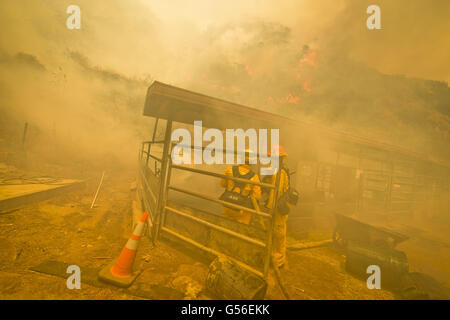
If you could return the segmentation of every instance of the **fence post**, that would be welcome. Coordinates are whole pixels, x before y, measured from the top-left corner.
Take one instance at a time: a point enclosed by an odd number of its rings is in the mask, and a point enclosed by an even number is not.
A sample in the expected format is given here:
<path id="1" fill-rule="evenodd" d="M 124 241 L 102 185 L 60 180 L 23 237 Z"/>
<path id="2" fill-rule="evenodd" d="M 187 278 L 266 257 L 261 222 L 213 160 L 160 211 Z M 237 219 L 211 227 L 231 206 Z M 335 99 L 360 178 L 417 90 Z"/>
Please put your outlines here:
<path id="1" fill-rule="evenodd" d="M 266 245 L 266 257 L 264 263 L 264 267 L 263 272 L 264 278 L 267 278 L 270 265 L 272 257 L 272 249 L 273 227 L 273 222 L 278 200 L 278 192 L 280 183 L 281 171 L 283 164 L 283 157 L 280 157 L 279 160 L 279 170 L 278 168 L 275 184 L 274 195 L 274 199 L 272 203 L 272 207 L 270 211 L 271 216 L 267 230 L 268 230 Z"/>
<path id="2" fill-rule="evenodd" d="M 170 140 L 169 152 L 168 161 L 167 174 L 166 181 L 163 193 L 162 204 L 161 217 L 161 221 L 160 226 L 164 226 L 166 215 L 165 207 L 167 202 L 170 182 L 171 178 L 172 166 L 172 160 L 171 156 L 172 150 L 172 143 Z"/>
<path id="3" fill-rule="evenodd" d="M 148 143 L 147 155 L 146 162 L 146 163 L 148 167 L 148 163 L 151 151 L 151 146 L 155 140 L 155 137 L 157 130 L 159 119 L 160 118 L 156 118 L 153 131 L 152 139 L 150 143 Z"/>
<path id="4" fill-rule="evenodd" d="M 167 178 L 166 180 L 167 173 L 168 157 L 170 157 L 169 150 L 171 142 L 172 120 L 168 119 L 167 121 L 164 139 L 163 155 L 162 156 L 161 164 L 160 183 L 156 209 L 155 218 L 155 227 L 153 231 L 152 242 L 156 243 L 158 239 L 161 225 L 161 215 L 164 208 L 163 207 L 164 204 L 163 201 L 165 189 L 167 188 Z"/>

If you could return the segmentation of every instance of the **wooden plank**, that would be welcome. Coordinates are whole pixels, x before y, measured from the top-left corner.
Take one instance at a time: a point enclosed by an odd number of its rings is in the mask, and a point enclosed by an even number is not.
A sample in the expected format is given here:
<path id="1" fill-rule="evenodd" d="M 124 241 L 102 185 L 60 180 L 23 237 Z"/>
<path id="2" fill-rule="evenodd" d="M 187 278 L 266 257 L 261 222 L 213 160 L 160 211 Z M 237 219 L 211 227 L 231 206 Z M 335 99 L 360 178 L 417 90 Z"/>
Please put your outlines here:
<path id="1" fill-rule="evenodd" d="M 9 212 L 30 204 L 42 201 L 79 188 L 85 185 L 85 181 L 75 180 L 62 180 L 60 184 L 43 184 L 21 185 L 0 185 L 0 195 L 2 195 L 0 199 L 0 213 Z M 20 191 L 24 189 L 26 191 Z"/>

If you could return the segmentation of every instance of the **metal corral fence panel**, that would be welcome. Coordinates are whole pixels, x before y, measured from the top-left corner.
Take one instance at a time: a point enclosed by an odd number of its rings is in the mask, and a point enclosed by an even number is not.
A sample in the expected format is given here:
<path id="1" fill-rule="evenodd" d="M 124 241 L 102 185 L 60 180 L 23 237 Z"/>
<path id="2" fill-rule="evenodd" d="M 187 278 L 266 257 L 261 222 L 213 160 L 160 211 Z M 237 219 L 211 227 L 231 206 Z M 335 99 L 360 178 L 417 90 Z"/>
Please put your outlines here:
<path id="1" fill-rule="evenodd" d="M 140 194 L 145 210 L 148 210 L 151 217 L 152 233 L 151 231 L 153 241 L 157 241 L 161 235 L 165 238 L 174 239 L 214 256 L 223 255 L 248 270 L 261 277 L 267 277 L 271 256 L 272 230 L 272 210 L 265 212 L 233 204 L 220 200 L 215 196 L 205 193 L 201 186 L 194 188 L 184 188 L 171 184 L 171 178 L 175 171 L 185 171 L 192 175 L 198 175 L 207 176 L 218 179 L 228 179 L 258 186 L 274 190 L 274 196 L 276 200 L 279 182 L 278 174 L 275 185 L 252 181 L 228 176 L 207 170 L 173 164 L 170 156 L 172 143 L 166 139 L 161 158 L 154 157 L 151 152 L 153 142 L 143 142 L 140 154 L 139 184 Z M 224 206 L 237 210 L 243 210 L 253 215 L 254 221 L 261 222 L 248 225 L 227 219 L 220 212 Z M 196 202 L 201 203 L 212 203 L 208 210 L 203 210 L 200 206 L 191 205 Z M 159 162 L 159 166 L 154 167 L 151 163 L 151 159 Z M 191 197 L 190 201 L 185 201 L 186 197 Z M 166 136 L 170 132 L 166 129 Z"/>

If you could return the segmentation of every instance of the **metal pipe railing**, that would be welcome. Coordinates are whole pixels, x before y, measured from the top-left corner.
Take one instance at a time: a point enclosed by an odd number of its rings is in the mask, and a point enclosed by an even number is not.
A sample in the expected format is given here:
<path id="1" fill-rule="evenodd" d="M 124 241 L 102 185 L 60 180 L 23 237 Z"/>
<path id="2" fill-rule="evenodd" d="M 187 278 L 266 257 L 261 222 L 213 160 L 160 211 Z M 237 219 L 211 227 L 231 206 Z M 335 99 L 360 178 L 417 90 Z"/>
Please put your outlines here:
<path id="1" fill-rule="evenodd" d="M 156 200 L 155 222 L 156 227 L 153 231 L 153 241 L 157 240 L 160 229 L 184 241 L 202 249 L 207 252 L 219 255 L 223 253 L 196 242 L 195 240 L 188 238 L 165 226 L 166 216 L 168 212 L 190 219 L 207 227 L 240 239 L 246 242 L 264 249 L 264 263 L 262 272 L 232 257 L 228 257 L 248 270 L 263 277 L 267 276 L 270 263 L 272 240 L 272 222 L 273 213 L 278 201 L 278 192 L 281 175 L 277 174 L 277 178 L 274 184 L 263 183 L 241 178 L 194 168 L 173 164 L 171 157 L 172 148 L 174 143 L 169 140 L 171 127 L 171 121 L 166 127 L 165 141 L 146 141 L 142 142 L 141 159 L 146 155 L 146 166 L 150 157 L 155 160 L 155 167 L 157 162 L 161 163 L 160 189 L 159 195 L 156 199 L 149 186 L 147 180 L 144 175 L 145 185 L 150 192 L 152 200 Z M 274 197 L 272 207 L 268 213 L 227 202 L 205 194 L 192 191 L 170 185 L 171 169 L 176 169 L 233 181 L 266 188 L 272 191 Z M 166 205 L 168 197 L 168 190 L 179 192 L 219 204 L 223 206 L 236 210 L 241 210 L 268 219 L 267 237 L 265 242 L 256 239 L 220 226 L 171 207 Z M 151 144 L 164 143 L 162 159 L 150 154 Z M 236 150 L 230 151 L 226 149 L 213 149 L 216 151 L 225 151 L 225 153 L 246 154 Z M 208 147 L 203 147 L 189 146 L 176 144 L 181 147 L 188 147 L 192 149 L 208 149 Z M 144 150 L 146 145 L 148 145 L 148 151 Z M 282 163 L 281 159 L 280 168 Z"/>
<path id="2" fill-rule="evenodd" d="M 241 183 L 256 185 L 258 186 L 273 189 L 276 187 L 274 185 L 250 180 L 236 177 L 226 175 L 208 171 L 204 170 L 198 169 L 172 164 L 172 168 L 177 169 L 198 173 L 215 177 L 220 178 L 231 180 L 238 182 L 243 182 Z"/>
<path id="3" fill-rule="evenodd" d="M 149 157 L 159 162 L 162 162 L 162 159 L 155 156 L 151 154 L 148 154 Z"/>
<path id="4" fill-rule="evenodd" d="M 238 205 L 225 201 L 200 193 L 195 192 L 169 185 L 168 188 L 169 189 L 179 192 L 183 193 L 206 200 L 210 201 L 215 202 L 224 206 L 239 210 L 241 210 L 261 216 L 267 218 L 272 218 L 271 214 L 266 213 L 254 210 L 255 209 L 250 209 L 246 207 Z"/>
<path id="5" fill-rule="evenodd" d="M 161 230 L 179 239 L 204 251 L 214 255 L 217 256 L 224 255 L 224 254 L 220 252 L 208 247 L 201 244 L 174 231 L 166 227 L 162 226 Z M 226 255 L 228 259 L 229 259 L 237 264 L 243 268 L 263 278 L 264 274 L 258 270 L 234 258 L 227 255 Z"/>
<path id="6" fill-rule="evenodd" d="M 266 256 L 264 261 L 263 274 L 265 279 L 268 275 L 271 262 L 272 252 L 273 227 L 273 215 L 277 207 L 278 199 L 278 194 L 280 183 L 281 170 L 279 170 L 276 176 L 275 183 L 275 188 L 273 191 L 273 197 L 272 206 L 270 209 L 270 214 L 271 218 L 269 220 L 267 239 L 266 241 L 267 245 L 266 252 Z M 283 162 L 283 158 L 279 158 L 280 161 L 279 165 L 282 169 Z"/>
<path id="7" fill-rule="evenodd" d="M 231 151 L 225 148 L 226 149 L 211 148 L 208 146 L 203 146 L 199 147 L 194 145 L 186 145 L 178 143 L 178 144 L 175 145 L 182 148 L 198 149 L 196 150 L 199 150 L 200 149 L 204 151 L 206 149 L 210 149 L 215 151 L 216 152 L 232 153 L 241 155 L 245 155 L 246 153 L 245 151 L 243 152 L 233 148 L 233 151 Z M 252 156 L 258 157 L 260 154 L 257 152 L 252 152 Z M 177 143 L 176 141 L 172 141 L 171 143 L 173 144 Z"/>
<path id="8" fill-rule="evenodd" d="M 141 143 L 146 144 L 162 144 L 166 141 L 163 140 L 160 140 L 156 141 L 148 140 L 149 141 L 144 141 Z"/>
<path id="9" fill-rule="evenodd" d="M 151 196 L 153 201 L 155 204 L 156 207 L 157 201 L 156 197 L 151 189 L 150 185 L 149 185 L 145 175 L 144 174 L 142 170 L 140 170 L 141 175 L 142 179 L 143 180 L 147 190 L 149 191 L 150 196 Z"/>
<path id="10" fill-rule="evenodd" d="M 166 192 L 165 188 L 169 186 L 166 178 L 168 173 L 168 167 L 170 167 L 171 158 L 169 152 L 171 148 L 171 144 L 170 140 L 172 129 L 172 120 L 168 119 L 166 125 L 164 137 L 164 145 L 163 149 L 161 162 L 160 181 L 157 206 L 156 213 L 156 227 L 152 239 L 154 244 L 157 241 L 159 233 L 161 227 L 161 223 L 165 204 L 165 198 L 164 196 Z M 155 163 L 155 169 L 156 167 L 156 161 Z M 155 171 L 156 174 L 156 168 Z"/>
<path id="11" fill-rule="evenodd" d="M 214 224 L 193 216 L 186 213 L 180 210 L 167 206 L 165 206 L 165 209 L 175 214 L 179 215 L 197 222 L 213 229 L 240 239 L 249 243 L 251 243 L 261 247 L 264 248 L 266 247 L 265 243 L 262 242 L 258 240 L 241 234 Z"/>

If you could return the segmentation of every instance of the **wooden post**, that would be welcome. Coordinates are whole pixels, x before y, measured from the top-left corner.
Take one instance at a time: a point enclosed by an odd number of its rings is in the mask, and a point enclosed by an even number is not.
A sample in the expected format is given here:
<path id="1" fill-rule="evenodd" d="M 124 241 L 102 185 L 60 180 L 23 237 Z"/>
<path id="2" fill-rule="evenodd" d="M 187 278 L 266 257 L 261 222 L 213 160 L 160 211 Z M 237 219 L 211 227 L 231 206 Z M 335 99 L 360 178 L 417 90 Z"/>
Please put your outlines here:
<path id="1" fill-rule="evenodd" d="M 26 122 L 25 121 L 24 128 L 22 142 L 22 148 L 24 149 L 25 147 L 26 135 L 27 137 L 28 123 Z"/>
<path id="2" fill-rule="evenodd" d="M 102 174 L 100 182 L 97 189 L 93 200 L 90 208 L 92 209 L 94 207 L 95 203 L 96 200 L 104 178 L 105 172 L 104 170 L 102 173 Z"/>

